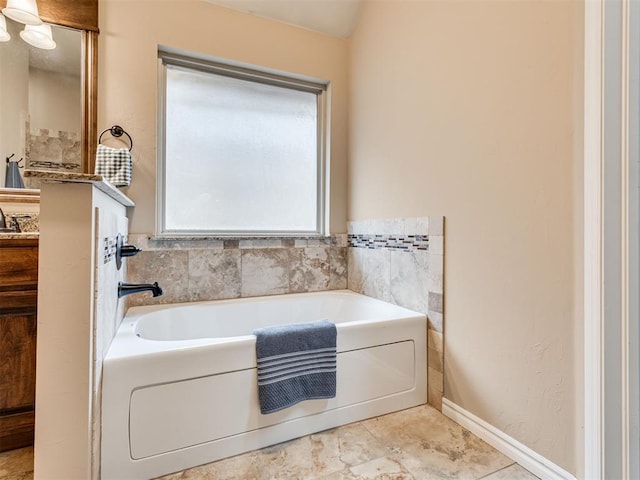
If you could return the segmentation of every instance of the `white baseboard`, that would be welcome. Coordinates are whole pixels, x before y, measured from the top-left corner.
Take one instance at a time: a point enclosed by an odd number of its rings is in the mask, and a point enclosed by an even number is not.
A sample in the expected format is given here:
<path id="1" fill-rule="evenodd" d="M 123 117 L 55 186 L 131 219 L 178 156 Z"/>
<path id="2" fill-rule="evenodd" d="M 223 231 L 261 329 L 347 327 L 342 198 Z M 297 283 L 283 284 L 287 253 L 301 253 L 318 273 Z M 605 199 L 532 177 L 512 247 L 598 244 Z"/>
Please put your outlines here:
<path id="1" fill-rule="evenodd" d="M 495 448 L 502 453 L 512 459 L 530 472 L 544 480 L 576 480 L 575 476 L 500 430 L 447 399 L 443 397 L 442 413 Z"/>

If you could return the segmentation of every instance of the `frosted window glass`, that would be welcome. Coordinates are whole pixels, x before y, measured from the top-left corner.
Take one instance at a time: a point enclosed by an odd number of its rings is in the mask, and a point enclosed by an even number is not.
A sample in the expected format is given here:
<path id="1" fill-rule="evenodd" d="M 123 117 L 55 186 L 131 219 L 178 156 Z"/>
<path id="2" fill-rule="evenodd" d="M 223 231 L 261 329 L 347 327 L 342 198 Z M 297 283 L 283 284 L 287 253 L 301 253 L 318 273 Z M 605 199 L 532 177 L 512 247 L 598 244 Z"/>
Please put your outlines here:
<path id="1" fill-rule="evenodd" d="M 165 127 L 165 230 L 207 230 L 240 232 L 245 231 L 285 231 L 312 232 L 317 230 L 318 186 L 318 111 L 316 94 L 167 65 L 166 70 Z"/>

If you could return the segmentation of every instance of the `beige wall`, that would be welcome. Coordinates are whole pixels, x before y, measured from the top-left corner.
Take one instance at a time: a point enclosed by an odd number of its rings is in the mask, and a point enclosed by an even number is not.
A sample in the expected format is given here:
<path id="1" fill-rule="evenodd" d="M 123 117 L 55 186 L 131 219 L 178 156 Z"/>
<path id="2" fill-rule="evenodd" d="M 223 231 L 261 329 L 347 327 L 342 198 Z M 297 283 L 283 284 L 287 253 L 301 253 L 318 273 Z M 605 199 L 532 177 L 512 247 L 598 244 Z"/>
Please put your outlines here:
<path id="1" fill-rule="evenodd" d="M 31 130 L 38 129 L 49 129 L 80 133 L 82 129 L 82 123 L 81 80 L 79 76 L 71 75 L 34 68 L 30 68 L 29 73 L 29 113 Z"/>
<path id="2" fill-rule="evenodd" d="M 159 44 L 332 81 L 331 231 L 344 232 L 346 220 L 442 215 L 446 216 L 445 311 L 445 397 L 500 429 L 567 470 L 579 474 L 582 400 L 581 246 L 582 2 L 570 0 L 530 1 L 366 1 L 354 38 L 348 42 L 197 1 L 146 1 L 104 0 L 100 1 L 99 130 L 119 123 L 135 138 L 133 182 L 127 193 L 136 203 L 130 232 L 153 233 L 155 226 L 157 48 Z M 349 132 L 349 172 L 347 184 L 347 128 Z M 351 113 L 347 127 L 347 103 Z"/>
<path id="3" fill-rule="evenodd" d="M 140 0 L 101 0 L 100 5 L 99 79 L 98 126 L 101 130 L 118 123 L 131 134 L 135 143 L 133 152 L 134 166 L 132 185 L 126 192 L 136 203 L 131 225 L 131 233 L 152 233 L 155 229 L 157 72 L 157 46 L 162 45 L 332 81 L 330 190 L 331 212 L 330 226 L 333 233 L 346 232 L 346 115 L 348 44 L 346 40 L 332 38 L 309 31 L 216 6 L 205 2 L 189 0 L 144 1 Z"/>
<path id="4" fill-rule="evenodd" d="M 6 167 L 5 158 L 14 153 L 12 160 L 16 161 L 25 156 L 25 121 L 28 115 L 28 46 L 20 40 L 16 41 L 17 33 L 13 22 L 8 22 L 8 27 L 11 32 L 12 38 L 10 42 L 0 43 L 0 171 L 0 189 L 5 186 Z M 24 166 L 24 161 L 20 164 Z"/>
<path id="5" fill-rule="evenodd" d="M 581 195 L 582 7 L 578 1 L 373 1 L 366 2 L 351 44 L 348 199 L 350 220 L 428 215 L 445 215 L 445 397 L 575 474 L 578 468 L 580 435 L 582 326 L 580 321 L 581 249 Z"/>

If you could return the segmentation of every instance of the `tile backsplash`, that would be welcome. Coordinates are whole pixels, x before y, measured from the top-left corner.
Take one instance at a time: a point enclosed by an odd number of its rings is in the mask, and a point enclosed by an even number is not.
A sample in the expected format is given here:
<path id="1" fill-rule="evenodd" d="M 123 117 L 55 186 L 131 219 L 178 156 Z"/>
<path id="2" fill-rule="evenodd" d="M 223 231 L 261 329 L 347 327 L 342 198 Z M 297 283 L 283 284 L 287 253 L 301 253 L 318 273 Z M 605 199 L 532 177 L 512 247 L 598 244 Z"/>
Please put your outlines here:
<path id="1" fill-rule="evenodd" d="M 128 281 L 135 283 L 146 283 L 158 281 L 164 291 L 164 295 L 154 298 L 148 295 L 136 295 L 131 297 L 130 306 L 152 304 L 225 299 L 291 293 L 299 293 L 347 288 L 347 270 L 346 235 L 340 235 L 319 239 L 259 239 L 225 240 L 183 239 L 176 240 L 150 239 L 148 235 L 133 235 L 129 235 L 129 242 L 143 249 L 142 253 L 128 259 Z"/>
<path id="2" fill-rule="evenodd" d="M 30 131 L 27 137 L 26 150 L 26 155 L 28 162 L 28 167 L 38 169 L 56 169 L 66 171 L 81 171 L 81 136 L 79 132 L 71 132 L 48 129 L 39 129 L 34 131 Z"/>
<path id="3" fill-rule="evenodd" d="M 25 148 L 26 168 L 40 170 L 78 172 L 82 172 L 82 145 L 80 132 L 72 132 L 49 129 L 39 129 L 29 128 L 29 123 L 27 123 Z M 33 178 L 26 178 L 25 182 L 28 188 L 40 188 L 40 180 Z"/>

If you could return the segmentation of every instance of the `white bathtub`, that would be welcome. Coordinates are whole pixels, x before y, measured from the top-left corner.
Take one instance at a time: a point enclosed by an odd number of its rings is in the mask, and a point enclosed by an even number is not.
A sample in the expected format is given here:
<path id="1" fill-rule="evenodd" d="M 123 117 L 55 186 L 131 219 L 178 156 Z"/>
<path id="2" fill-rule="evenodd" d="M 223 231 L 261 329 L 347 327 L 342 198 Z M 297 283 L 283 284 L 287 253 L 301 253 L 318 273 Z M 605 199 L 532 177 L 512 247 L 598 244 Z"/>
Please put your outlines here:
<path id="1" fill-rule="evenodd" d="M 427 398 L 426 319 L 422 314 L 345 290 L 339 291 L 131 308 L 122 323 L 104 361 L 102 392 L 102 446 L 101 471 L 103 480 L 146 479 L 191 467 L 337 426 L 425 403 Z M 265 416 L 260 413 L 257 395 L 256 362 L 254 329 L 265 326 L 312 321 L 325 318 L 337 324 L 337 397 L 329 400 L 310 400 Z"/>

